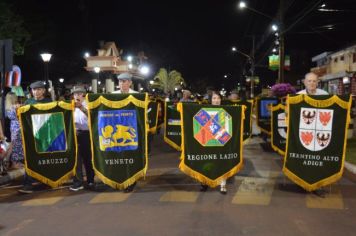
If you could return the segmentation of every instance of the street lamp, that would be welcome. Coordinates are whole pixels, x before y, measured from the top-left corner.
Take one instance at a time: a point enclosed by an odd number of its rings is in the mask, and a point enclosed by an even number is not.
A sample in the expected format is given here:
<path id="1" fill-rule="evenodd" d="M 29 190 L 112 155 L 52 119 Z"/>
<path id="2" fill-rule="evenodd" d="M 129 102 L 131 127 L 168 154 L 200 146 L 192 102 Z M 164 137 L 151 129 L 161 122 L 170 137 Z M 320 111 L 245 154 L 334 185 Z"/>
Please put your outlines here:
<path id="1" fill-rule="evenodd" d="M 40 55 L 43 61 L 45 66 L 45 70 L 44 72 L 45 76 L 45 80 L 46 86 L 48 89 L 49 81 L 49 77 L 48 64 L 52 56 L 52 54 L 48 53 L 44 53 L 40 54 Z"/>
<path id="2" fill-rule="evenodd" d="M 251 56 L 239 50 L 234 46 L 233 48 L 232 46 L 232 51 L 235 52 L 236 52 L 245 57 L 248 59 L 251 65 L 250 71 L 251 73 L 251 82 L 250 95 L 252 99 L 254 96 L 254 80 L 255 66 L 254 55 Z M 254 53 L 254 37 L 253 39 L 253 55 Z"/>
<path id="3" fill-rule="evenodd" d="M 272 30 L 276 32 L 275 34 L 278 38 L 278 34 L 279 36 L 279 66 L 278 79 L 278 83 L 280 83 L 284 82 L 284 63 L 285 59 L 284 40 L 284 27 L 283 23 L 284 19 L 284 14 L 285 8 L 283 2 L 285 1 L 281 0 L 280 1 L 280 3 L 278 13 L 278 27 L 276 23 L 272 25 Z M 274 18 L 266 14 L 248 6 L 247 5 L 246 3 L 241 1 L 239 4 L 239 8 L 242 9 L 246 8 L 273 21 L 275 20 Z M 279 31 L 279 34 L 277 32 L 275 31 Z"/>
<path id="4" fill-rule="evenodd" d="M 97 93 L 98 83 L 98 82 L 100 78 L 100 69 L 101 71 L 100 67 L 97 66 L 93 68 L 95 73 L 97 74 L 96 78 L 94 79 L 92 79 L 92 89 L 93 93 Z"/>
<path id="5" fill-rule="evenodd" d="M 90 53 L 89 52 L 85 52 L 84 55 L 85 59 L 86 58 L 90 57 Z"/>
<path id="6" fill-rule="evenodd" d="M 144 67 L 143 65 L 140 69 L 140 73 L 144 75 L 148 75 L 149 71 L 150 71 L 149 67 L 144 65 Z"/>
<path id="7" fill-rule="evenodd" d="M 64 82 L 64 78 L 59 78 L 59 82 L 62 83 Z"/>

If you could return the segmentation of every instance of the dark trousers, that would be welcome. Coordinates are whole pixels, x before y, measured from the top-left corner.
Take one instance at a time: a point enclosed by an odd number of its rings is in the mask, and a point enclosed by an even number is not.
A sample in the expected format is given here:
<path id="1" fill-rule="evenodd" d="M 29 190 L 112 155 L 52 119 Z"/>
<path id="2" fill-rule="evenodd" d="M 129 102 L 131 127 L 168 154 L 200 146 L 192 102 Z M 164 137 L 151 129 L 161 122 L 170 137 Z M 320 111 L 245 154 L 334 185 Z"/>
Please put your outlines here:
<path id="1" fill-rule="evenodd" d="M 81 131 L 77 130 L 78 153 L 77 162 L 76 175 L 73 180 L 74 184 L 82 184 L 83 182 L 83 171 L 82 167 L 84 163 L 85 171 L 86 171 L 87 183 L 94 183 L 94 172 L 91 160 L 92 156 L 91 153 L 91 149 L 90 136 L 89 131 Z"/>

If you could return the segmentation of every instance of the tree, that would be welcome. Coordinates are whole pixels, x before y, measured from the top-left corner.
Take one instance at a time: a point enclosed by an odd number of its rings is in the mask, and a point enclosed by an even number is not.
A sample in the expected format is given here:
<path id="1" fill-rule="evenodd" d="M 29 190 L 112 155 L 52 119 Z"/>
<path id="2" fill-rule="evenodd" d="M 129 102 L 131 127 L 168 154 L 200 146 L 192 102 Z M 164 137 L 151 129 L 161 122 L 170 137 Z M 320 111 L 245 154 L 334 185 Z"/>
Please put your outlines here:
<path id="1" fill-rule="evenodd" d="M 155 84 L 154 82 L 154 86 L 164 91 L 165 94 L 169 93 L 173 94 L 175 90 L 175 88 L 180 87 L 185 84 L 184 78 L 182 77 L 181 73 L 175 70 L 173 70 L 168 73 L 166 69 L 161 67 L 159 71 L 154 78 Z"/>
<path id="2" fill-rule="evenodd" d="M 21 16 L 17 15 L 11 10 L 9 5 L 5 1 L 0 1 L 0 39 L 13 39 L 13 48 L 14 54 L 19 55 L 24 55 L 24 49 L 26 44 L 30 39 L 30 34 L 24 27 L 24 22 Z"/>

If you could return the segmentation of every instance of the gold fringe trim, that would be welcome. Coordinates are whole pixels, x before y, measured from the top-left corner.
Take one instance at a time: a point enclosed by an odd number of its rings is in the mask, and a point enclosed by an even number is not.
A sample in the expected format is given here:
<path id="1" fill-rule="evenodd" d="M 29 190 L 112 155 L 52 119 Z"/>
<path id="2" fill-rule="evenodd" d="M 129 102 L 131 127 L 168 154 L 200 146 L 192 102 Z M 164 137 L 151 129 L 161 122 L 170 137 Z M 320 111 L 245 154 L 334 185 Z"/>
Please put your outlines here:
<path id="1" fill-rule="evenodd" d="M 302 179 L 295 175 L 295 174 L 285 167 L 285 163 L 284 166 L 282 170 L 285 175 L 293 182 L 305 189 L 307 191 L 313 191 L 322 187 L 325 186 L 329 185 L 336 182 L 337 181 L 342 177 L 343 173 L 343 163 L 341 170 L 337 173 L 329 177 L 317 182 L 313 184 L 310 184 L 306 182 Z"/>
<path id="2" fill-rule="evenodd" d="M 89 103 L 87 98 L 88 105 L 88 109 L 92 109 L 96 108 L 101 104 L 103 104 L 108 107 L 112 108 L 116 108 L 116 109 L 124 107 L 131 103 L 138 107 L 144 108 L 146 104 L 146 101 L 142 101 L 138 99 L 131 95 L 129 95 L 126 99 L 119 101 L 112 101 L 107 99 L 103 96 L 101 96 L 97 99 L 94 101 L 90 102 Z M 88 97 L 88 93 L 87 96 L 85 97 Z"/>
<path id="3" fill-rule="evenodd" d="M 27 163 L 25 160 L 26 165 L 25 166 L 26 173 L 30 176 L 47 185 L 53 188 L 55 188 L 65 183 L 72 178 L 75 174 L 75 167 L 70 171 L 68 172 L 59 179 L 57 181 L 53 181 L 46 177 L 28 168 Z"/>
<path id="4" fill-rule="evenodd" d="M 341 163 L 340 170 L 339 172 L 329 177 L 317 182 L 313 184 L 309 184 L 297 176 L 286 167 L 286 163 L 288 151 L 289 143 L 289 138 L 287 138 L 286 149 L 284 157 L 284 162 L 282 171 L 283 171 L 285 175 L 295 183 L 303 188 L 308 191 L 313 191 L 327 185 L 329 185 L 339 180 L 343 176 L 345 158 L 346 154 L 347 138 L 348 127 L 351 119 L 350 114 L 352 100 L 351 95 L 348 102 L 342 101 L 336 94 L 329 99 L 327 99 L 330 107 L 333 103 L 337 103 L 341 108 L 347 109 L 346 122 L 345 126 L 344 141 L 343 151 Z M 301 95 L 294 97 L 290 97 L 288 94 L 287 101 L 287 109 L 290 110 L 290 104 L 294 104 L 299 103 L 295 101 L 304 101 L 300 99 L 306 95 Z M 290 116 L 288 116 L 287 121 L 288 127 L 290 122 Z M 289 137 L 289 129 L 287 129 L 287 137 Z M 330 103 L 331 98 L 334 102 Z M 319 107 L 327 107 L 326 105 Z M 321 103 L 315 103 L 320 104 Z M 315 99 L 310 99 L 313 100 Z"/>
<path id="5" fill-rule="evenodd" d="M 336 95 L 334 95 L 327 99 L 323 100 L 316 100 L 309 96 L 304 94 L 299 94 L 301 95 L 294 96 L 290 96 L 288 95 L 287 99 L 287 103 L 294 104 L 296 104 L 304 101 L 308 104 L 315 107 L 321 108 L 328 107 L 334 104 L 335 103 L 341 107 L 341 108 L 346 109 L 348 108 L 348 102 L 341 99 Z"/>
<path id="6" fill-rule="evenodd" d="M 165 132 L 164 141 L 172 147 L 178 151 L 181 151 L 181 147 L 175 143 L 167 137 L 166 136 L 166 130 Z M 181 133 L 182 135 L 182 132 Z"/>
<path id="7" fill-rule="evenodd" d="M 274 134 L 273 129 L 274 124 L 273 120 L 274 122 L 273 112 L 280 109 L 285 110 L 286 106 L 282 104 L 279 104 L 275 106 L 272 106 L 271 111 L 272 111 L 271 116 L 271 145 L 272 149 L 278 153 L 279 154 L 283 156 L 284 156 L 285 152 L 286 151 L 282 150 L 278 147 L 274 145 L 274 137 L 273 132 Z"/>
<path id="8" fill-rule="evenodd" d="M 243 105 L 242 104 L 241 109 L 240 134 L 240 162 L 234 167 L 231 170 L 214 180 L 211 179 L 192 169 L 186 165 L 185 164 L 184 160 L 185 154 L 185 145 L 184 140 L 185 142 L 184 133 L 184 126 L 183 122 L 181 122 L 181 126 L 182 132 L 181 131 L 182 143 L 182 150 L 180 159 L 181 161 L 179 165 L 179 169 L 184 173 L 203 184 L 207 185 L 212 188 L 216 187 L 216 186 L 220 185 L 221 181 L 227 179 L 231 177 L 241 170 L 243 166 L 243 158 L 242 154 L 243 144 L 243 120 L 245 119 L 245 115 L 244 112 L 246 108 L 247 107 Z M 177 110 L 180 112 L 182 121 L 184 118 L 183 105 L 182 103 L 178 103 Z"/>
<path id="9" fill-rule="evenodd" d="M 61 101 L 59 102 L 53 102 L 45 103 L 31 104 L 19 107 L 17 111 L 17 114 L 21 113 L 25 113 L 30 110 L 31 106 L 32 106 L 39 110 L 50 110 L 56 107 L 57 106 L 61 107 L 62 109 L 69 110 L 73 110 L 74 108 L 74 102 L 73 104 L 71 103 Z"/>

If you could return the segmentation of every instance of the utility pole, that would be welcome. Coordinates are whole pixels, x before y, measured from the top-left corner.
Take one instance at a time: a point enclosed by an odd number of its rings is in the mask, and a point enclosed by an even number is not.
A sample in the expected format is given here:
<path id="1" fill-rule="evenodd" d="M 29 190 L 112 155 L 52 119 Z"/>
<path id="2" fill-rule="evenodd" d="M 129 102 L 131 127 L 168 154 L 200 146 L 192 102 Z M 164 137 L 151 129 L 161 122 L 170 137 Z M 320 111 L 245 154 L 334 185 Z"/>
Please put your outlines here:
<path id="1" fill-rule="evenodd" d="M 251 68 L 250 70 L 251 74 L 251 78 L 250 83 L 251 81 L 251 87 L 250 94 L 251 98 L 254 98 L 254 83 L 255 67 L 255 37 L 253 34 L 252 39 L 252 49 L 251 54 L 249 60 L 250 58 Z"/>
<path id="2" fill-rule="evenodd" d="M 284 0 L 280 0 L 279 12 L 278 16 L 279 14 L 279 66 L 278 79 L 277 83 L 283 83 L 284 81 L 284 75 L 285 57 L 285 52 L 284 33 L 284 26 L 283 21 L 284 23 Z"/>

